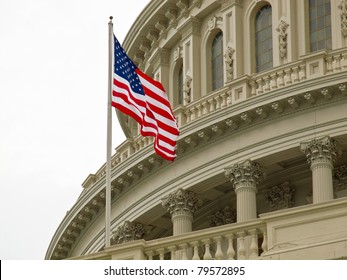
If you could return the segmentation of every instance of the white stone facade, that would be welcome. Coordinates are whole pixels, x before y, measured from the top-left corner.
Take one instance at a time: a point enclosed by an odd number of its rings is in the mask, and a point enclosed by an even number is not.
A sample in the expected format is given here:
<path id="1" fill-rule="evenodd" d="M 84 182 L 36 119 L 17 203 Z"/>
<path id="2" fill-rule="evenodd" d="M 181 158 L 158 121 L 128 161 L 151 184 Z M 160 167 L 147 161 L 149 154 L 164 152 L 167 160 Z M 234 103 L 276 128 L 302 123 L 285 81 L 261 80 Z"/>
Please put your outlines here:
<path id="1" fill-rule="evenodd" d="M 347 259 L 347 63 L 346 0 L 331 0 L 331 48 L 310 52 L 309 6 L 307 0 L 165 0 L 152 0 L 133 24 L 123 45 L 129 55 L 143 71 L 161 81 L 168 93 L 181 131 L 177 145 L 177 159 L 172 163 L 166 162 L 153 153 L 153 140 L 140 137 L 136 123 L 127 117 L 123 118 L 122 125 L 129 137 L 116 151 L 112 158 L 112 196 L 111 227 L 119 243 L 105 249 L 105 166 L 84 181 L 82 194 L 59 226 L 47 250 L 46 259 L 246 259 Z M 256 74 L 256 55 L 255 22 L 260 9 L 271 6 L 272 67 Z M 212 47 L 214 38 L 222 31 L 223 86 L 212 91 Z M 179 70 L 183 70 L 183 103 L 179 104 Z M 211 217 L 218 220 L 218 225 L 211 226 Z M 132 233 L 131 228 L 137 228 L 138 233 Z"/>

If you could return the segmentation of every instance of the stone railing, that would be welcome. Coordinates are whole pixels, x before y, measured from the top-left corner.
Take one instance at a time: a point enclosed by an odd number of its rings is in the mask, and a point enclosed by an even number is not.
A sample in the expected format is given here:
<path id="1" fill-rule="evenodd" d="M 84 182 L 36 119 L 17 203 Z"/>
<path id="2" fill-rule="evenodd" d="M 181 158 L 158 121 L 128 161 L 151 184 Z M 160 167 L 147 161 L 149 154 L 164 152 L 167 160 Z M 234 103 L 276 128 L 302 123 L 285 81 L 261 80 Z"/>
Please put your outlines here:
<path id="1" fill-rule="evenodd" d="M 334 200 L 261 214 L 259 218 L 245 222 L 229 224 L 158 239 L 147 241 L 142 239 L 112 246 L 96 253 L 70 258 L 91 260 L 102 259 L 129 260 L 133 259 L 152 260 L 174 260 L 181 259 L 204 260 L 235 259 L 239 260 L 246 259 L 332 259 L 347 258 L 347 196 Z"/>
<path id="2" fill-rule="evenodd" d="M 256 96 L 265 94 L 279 89 L 288 87 L 302 82 L 347 70 L 347 48 L 327 52 L 323 51 L 303 56 L 297 61 L 272 68 L 272 70 L 249 76 L 247 75 L 227 83 L 223 88 L 206 95 L 186 105 L 182 105 L 175 108 L 174 111 L 180 128 L 222 110 L 235 104 Z M 139 135 L 131 140 L 127 140 L 117 148 L 116 152 L 112 158 L 112 166 L 114 167 L 120 164 L 129 158 L 132 154 L 136 153 L 146 147 L 153 144 L 153 139 L 149 138 L 144 138 Z M 95 174 L 88 177 L 83 185 L 86 188 L 104 176 L 105 172 L 105 165 Z"/>
<path id="3" fill-rule="evenodd" d="M 108 248 L 105 251 L 86 256 L 81 256 L 80 259 L 136 259 L 159 260 L 169 259 L 170 260 L 210 260 L 215 259 L 219 260 L 234 259 L 259 259 L 261 254 L 267 251 L 267 241 L 265 224 L 257 218 L 255 220 L 247 222 L 230 224 L 206 229 L 164 238 L 148 241 L 142 240 L 138 240 L 127 243 L 115 245 Z M 258 245 L 260 241 L 261 246 Z"/>

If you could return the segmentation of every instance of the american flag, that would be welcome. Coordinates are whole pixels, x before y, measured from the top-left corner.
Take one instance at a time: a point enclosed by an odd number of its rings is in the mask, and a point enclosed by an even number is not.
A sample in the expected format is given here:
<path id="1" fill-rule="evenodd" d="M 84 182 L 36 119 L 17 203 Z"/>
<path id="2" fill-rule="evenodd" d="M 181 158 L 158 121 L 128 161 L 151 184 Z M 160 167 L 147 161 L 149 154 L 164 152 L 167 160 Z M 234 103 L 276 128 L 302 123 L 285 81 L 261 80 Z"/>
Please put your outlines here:
<path id="1" fill-rule="evenodd" d="M 142 136 L 154 136 L 154 148 L 157 154 L 168 160 L 174 160 L 176 156 L 175 151 L 175 147 L 179 131 L 176 120 L 173 113 L 166 93 L 161 83 L 154 80 L 139 70 L 133 62 L 128 57 L 114 35 L 114 67 L 112 101 L 112 106 L 135 119 L 139 123 L 141 127 L 140 131 Z"/>

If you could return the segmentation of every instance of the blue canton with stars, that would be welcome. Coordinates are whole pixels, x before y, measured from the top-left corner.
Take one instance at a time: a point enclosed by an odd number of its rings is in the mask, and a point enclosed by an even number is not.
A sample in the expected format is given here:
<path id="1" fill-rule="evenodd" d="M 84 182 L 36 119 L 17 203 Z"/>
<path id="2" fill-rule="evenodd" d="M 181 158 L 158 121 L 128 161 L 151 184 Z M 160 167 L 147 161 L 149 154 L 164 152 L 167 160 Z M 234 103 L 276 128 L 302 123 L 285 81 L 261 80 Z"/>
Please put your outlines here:
<path id="1" fill-rule="evenodd" d="M 136 72 L 137 67 L 136 66 L 128 57 L 118 41 L 114 35 L 114 73 L 128 81 L 133 92 L 143 95 L 144 95 L 144 91 L 142 87 L 142 85 Z"/>

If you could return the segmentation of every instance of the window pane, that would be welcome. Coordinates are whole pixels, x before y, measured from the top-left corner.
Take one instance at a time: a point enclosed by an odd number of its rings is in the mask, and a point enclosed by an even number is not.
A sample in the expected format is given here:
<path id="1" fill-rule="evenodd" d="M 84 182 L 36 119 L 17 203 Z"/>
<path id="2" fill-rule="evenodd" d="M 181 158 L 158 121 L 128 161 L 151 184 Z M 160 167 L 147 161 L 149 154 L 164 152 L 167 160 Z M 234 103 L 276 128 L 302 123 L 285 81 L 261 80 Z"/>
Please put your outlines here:
<path id="1" fill-rule="evenodd" d="M 309 17 L 310 23 L 309 27 L 310 33 L 310 42 L 311 52 L 320 50 L 325 49 L 331 49 L 331 8 L 329 0 L 309 0 Z"/>
<path id="2" fill-rule="evenodd" d="M 211 50 L 212 56 L 211 64 L 212 78 L 212 90 L 215 90 L 223 86 L 223 37 L 223 33 L 219 32 L 215 37 L 212 43 L 212 52 Z"/>
<path id="3" fill-rule="evenodd" d="M 179 71 L 178 78 L 178 104 L 183 104 L 183 67 L 181 66 Z"/>
<path id="4" fill-rule="evenodd" d="M 272 67 L 272 25 L 272 9 L 270 5 L 262 7 L 259 11 L 256 16 L 255 22 L 256 32 L 255 37 L 256 43 L 255 41 L 256 47 L 256 72 L 262 71 Z"/>

